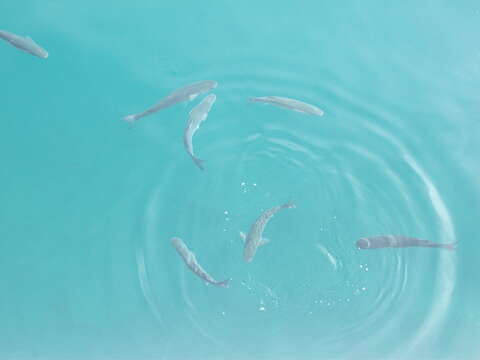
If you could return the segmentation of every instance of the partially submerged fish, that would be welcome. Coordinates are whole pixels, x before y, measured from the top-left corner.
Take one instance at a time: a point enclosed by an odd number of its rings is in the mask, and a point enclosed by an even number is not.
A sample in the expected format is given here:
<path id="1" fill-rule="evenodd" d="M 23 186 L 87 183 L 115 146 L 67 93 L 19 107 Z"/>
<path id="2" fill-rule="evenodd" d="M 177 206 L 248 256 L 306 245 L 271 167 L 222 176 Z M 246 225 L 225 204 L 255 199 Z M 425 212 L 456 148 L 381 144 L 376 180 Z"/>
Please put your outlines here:
<path id="1" fill-rule="evenodd" d="M 204 161 L 194 156 L 193 146 L 192 142 L 192 138 L 195 133 L 199 128 L 202 122 L 206 119 L 209 112 L 212 106 L 216 99 L 215 94 L 211 94 L 206 97 L 197 105 L 190 111 L 188 120 L 186 128 L 184 132 L 184 145 L 188 153 L 192 158 L 196 165 L 202 170 L 204 170 L 202 163 Z"/>
<path id="2" fill-rule="evenodd" d="M 161 100 L 156 104 L 143 112 L 126 116 L 124 120 L 128 122 L 134 122 L 140 118 L 150 115 L 163 109 L 176 104 L 186 101 L 190 101 L 194 99 L 199 95 L 217 87 L 217 82 L 209 80 L 198 82 L 185 86 L 174 91 L 167 96 Z"/>
<path id="3" fill-rule="evenodd" d="M 423 247 L 440 248 L 444 248 L 450 250 L 455 250 L 457 242 L 445 244 L 435 243 L 428 240 L 423 240 L 415 238 L 403 236 L 393 235 L 383 235 L 385 236 L 365 237 L 359 239 L 356 243 L 357 248 L 362 249 L 394 248 L 409 247 Z"/>
<path id="4" fill-rule="evenodd" d="M 28 36 L 24 37 L 5 31 L 0 30 L 0 38 L 8 42 L 12 45 L 26 52 L 41 58 L 46 58 L 49 56 L 48 52 L 37 44 Z"/>
<path id="5" fill-rule="evenodd" d="M 222 281 L 218 281 L 211 277 L 200 265 L 197 261 L 195 254 L 189 250 L 185 243 L 178 237 L 174 237 L 170 239 L 171 243 L 177 251 L 182 258 L 189 269 L 202 279 L 207 282 L 216 286 L 224 287 L 228 287 L 228 284 L 231 279 L 229 279 Z"/>
<path id="6" fill-rule="evenodd" d="M 248 234 L 246 234 L 240 231 L 240 235 L 244 241 L 244 250 L 243 257 L 245 261 L 250 262 L 253 258 L 256 252 L 258 247 L 263 245 L 269 242 L 270 240 L 263 237 L 263 232 L 267 223 L 276 213 L 282 209 L 287 208 L 296 208 L 295 203 L 290 202 L 275 207 L 265 211 L 262 215 L 260 215 L 253 225 L 252 225 Z"/>
<path id="7" fill-rule="evenodd" d="M 292 110 L 308 114 L 320 116 L 324 115 L 324 111 L 315 106 L 296 100 L 283 97 L 273 96 L 267 96 L 265 97 L 251 97 L 249 100 L 252 102 L 259 102 L 277 105 L 278 106 Z"/>

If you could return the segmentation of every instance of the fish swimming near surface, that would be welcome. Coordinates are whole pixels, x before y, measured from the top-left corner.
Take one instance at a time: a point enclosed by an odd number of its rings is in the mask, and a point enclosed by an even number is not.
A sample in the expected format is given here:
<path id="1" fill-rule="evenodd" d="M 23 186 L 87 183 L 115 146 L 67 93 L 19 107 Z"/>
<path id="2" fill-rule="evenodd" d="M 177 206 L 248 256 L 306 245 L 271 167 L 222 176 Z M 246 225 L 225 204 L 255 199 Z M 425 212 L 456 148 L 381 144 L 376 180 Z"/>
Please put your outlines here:
<path id="1" fill-rule="evenodd" d="M 275 96 L 267 96 L 265 97 L 252 97 L 248 100 L 251 102 L 260 102 L 265 103 L 272 104 L 295 111 L 318 116 L 323 116 L 324 112 L 317 107 L 300 101 L 288 98 Z"/>
<path id="2" fill-rule="evenodd" d="M 411 237 L 402 236 L 394 235 L 383 235 L 385 236 L 364 237 L 358 240 L 356 243 L 357 248 L 362 249 L 396 248 L 411 247 L 421 247 L 438 248 L 442 248 L 450 250 L 455 250 L 457 243 L 449 243 L 445 244 L 435 243 L 428 240 L 424 240 Z"/>
<path id="3" fill-rule="evenodd" d="M 5 31 L 0 30 L 0 38 L 3 39 L 19 49 L 38 57 L 43 58 L 47 58 L 49 55 L 47 51 L 41 47 L 36 43 L 28 36 L 24 37 Z"/>
<path id="4" fill-rule="evenodd" d="M 217 87 L 217 81 L 207 80 L 198 82 L 185 86 L 174 91 L 150 108 L 140 113 L 129 115 L 123 118 L 126 121 L 131 123 L 134 122 L 140 118 L 147 116 L 166 108 L 181 102 L 190 101 L 194 99 L 199 95 Z"/>
<path id="5" fill-rule="evenodd" d="M 192 138 L 195 133 L 199 128 L 202 122 L 206 120 L 208 114 L 212 106 L 216 99 L 216 94 L 211 94 L 206 96 L 203 100 L 190 111 L 188 120 L 186 128 L 184 132 L 184 145 L 188 153 L 191 157 L 196 165 L 202 170 L 204 170 L 202 163 L 204 161 L 196 157 L 195 157 L 193 149 Z"/>
<path id="6" fill-rule="evenodd" d="M 295 208 L 296 206 L 294 203 L 290 202 L 275 207 L 265 211 L 262 215 L 260 215 L 253 225 L 252 225 L 248 234 L 241 232 L 240 231 L 240 235 L 244 242 L 244 248 L 243 257 L 246 262 L 252 261 L 255 254 L 258 248 L 259 247 L 266 244 L 271 240 L 263 238 L 263 232 L 266 226 L 269 221 L 276 213 L 282 209 L 289 208 Z"/>
<path id="7" fill-rule="evenodd" d="M 198 276 L 205 281 L 216 286 L 223 287 L 228 287 L 228 284 L 231 279 L 229 279 L 222 281 L 218 281 L 213 278 L 202 268 L 198 262 L 194 253 L 188 249 L 186 245 L 179 237 L 174 237 L 169 240 L 173 246 L 177 251 L 182 258 L 189 269 Z"/>

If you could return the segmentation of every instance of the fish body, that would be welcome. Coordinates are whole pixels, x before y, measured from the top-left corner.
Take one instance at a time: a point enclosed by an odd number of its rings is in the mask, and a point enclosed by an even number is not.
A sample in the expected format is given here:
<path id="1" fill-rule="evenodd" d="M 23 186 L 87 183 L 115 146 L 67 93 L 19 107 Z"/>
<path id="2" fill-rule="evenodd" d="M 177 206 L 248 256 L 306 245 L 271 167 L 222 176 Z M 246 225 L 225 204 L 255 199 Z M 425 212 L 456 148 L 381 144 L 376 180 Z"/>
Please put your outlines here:
<path id="1" fill-rule="evenodd" d="M 166 108 L 181 102 L 190 101 L 194 99 L 199 95 L 203 93 L 207 92 L 214 88 L 218 85 L 216 81 L 208 80 L 198 82 L 185 86 L 174 91 L 167 96 L 161 100 L 156 104 L 143 112 L 126 116 L 124 120 L 128 122 L 134 122 L 140 118 L 150 115 L 159 111 Z"/>
<path id="2" fill-rule="evenodd" d="M 319 116 L 323 116 L 324 111 L 315 106 L 301 101 L 283 97 L 275 96 L 267 96 L 265 97 L 251 97 L 249 100 L 252 102 L 259 102 L 277 105 L 278 106 L 292 110 L 308 114 Z"/>
<path id="3" fill-rule="evenodd" d="M 194 253 L 188 249 L 187 245 L 178 237 L 174 237 L 169 240 L 178 253 L 182 258 L 189 269 L 199 277 L 205 281 L 213 285 L 221 287 L 228 287 L 229 279 L 222 281 L 217 281 L 204 270 L 198 262 Z"/>
<path id="4" fill-rule="evenodd" d="M 396 248 L 411 247 L 424 247 L 439 248 L 443 248 L 451 250 L 455 250 L 456 243 L 442 244 L 432 242 L 428 240 L 424 240 L 411 237 L 402 236 L 398 235 L 383 235 L 385 236 L 365 237 L 359 239 L 356 243 L 357 248 L 362 249 Z"/>
<path id="5" fill-rule="evenodd" d="M 3 39 L 19 49 L 38 57 L 43 58 L 47 58 L 49 55 L 47 51 L 37 44 L 28 36 L 24 37 L 5 31 L 0 30 L 0 38 Z"/>
<path id="6" fill-rule="evenodd" d="M 184 146 L 188 153 L 192 158 L 194 162 L 199 168 L 203 170 L 204 168 L 202 164 L 204 161 L 194 156 L 192 140 L 193 136 L 200 126 L 203 121 L 205 121 L 212 106 L 216 99 L 215 94 L 210 94 L 204 98 L 201 102 L 192 109 L 189 114 L 189 118 L 184 133 Z"/>
<path id="7" fill-rule="evenodd" d="M 282 209 L 289 208 L 295 208 L 296 206 L 291 202 L 274 207 L 268 210 L 267 210 L 259 216 L 253 225 L 252 225 L 248 234 L 244 234 L 242 231 L 240 234 L 244 241 L 244 248 L 243 257 L 246 262 L 252 261 L 255 254 L 259 246 L 261 246 L 271 241 L 263 237 L 263 232 L 266 226 L 269 221 L 276 213 Z"/>
<path id="8" fill-rule="evenodd" d="M 324 246 L 320 244 L 315 244 L 315 247 L 327 258 L 334 268 L 334 270 L 337 270 L 338 263 L 336 258 L 332 255 L 332 253 L 328 251 L 328 249 Z"/>

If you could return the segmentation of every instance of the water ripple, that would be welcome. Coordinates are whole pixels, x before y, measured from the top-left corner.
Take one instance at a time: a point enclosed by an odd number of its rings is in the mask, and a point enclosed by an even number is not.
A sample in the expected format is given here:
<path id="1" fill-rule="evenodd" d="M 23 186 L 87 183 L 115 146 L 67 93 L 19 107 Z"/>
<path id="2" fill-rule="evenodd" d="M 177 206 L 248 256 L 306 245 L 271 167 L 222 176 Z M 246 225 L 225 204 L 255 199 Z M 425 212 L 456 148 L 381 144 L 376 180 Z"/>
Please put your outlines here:
<path id="1" fill-rule="evenodd" d="M 314 352 L 321 348 L 327 355 L 340 352 L 349 358 L 368 353 L 373 348 L 391 344 L 387 353 L 402 356 L 414 353 L 414 349 L 428 344 L 442 325 L 449 308 L 456 278 L 456 255 L 445 251 L 411 251 L 407 249 L 386 249 L 382 251 L 358 251 L 353 245 L 359 237 L 386 234 L 402 234 L 446 242 L 455 241 L 454 225 L 440 192 L 419 160 L 411 155 L 418 137 L 405 137 L 406 130 L 388 110 L 364 106 L 355 94 L 333 86 L 327 91 L 350 104 L 336 113 L 328 113 L 320 119 L 272 107 L 254 106 L 245 102 L 249 95 L 288 95 L 305 101 L 314 100 L 323 84 L 314 84 L 296 74 L 285 74 L 282 67 L 247 76 L 231 74 L 229 68 L 218 66 L 218 77 L 227 79 L 218 89 L 219 99 L 194 142 L 200 157 L 206 159 L 204 174 L 194 168 L 178 142 L 167 146 L 174 155 L 160 178 L 153 182 L 145 217 L 146 235 L 140 242 L 137 257 L 138 276 L 143 294 L 153 314 L 161 324 L 165 324 L 168 311 L 175 310 L 178 318 L 205 340 L 224 349 L 239 347 L 237 328 L 244 328 L 247 317 L 251 322 L 263 321 L 271 327 L 264 340 L 268 344 L 294 331 L 304 335 L 297 345 Z M 298 206 L 294 211 L 278 214 L 266 230 L 275 241 L 259 251 L 254 262 L 246 265 L 241 260 L 241 246 L 237 231 L 247 229 L 261 211 L 288 200 L 294 200 Z M 166 251 L 168 236 L 182 236 L 212 274 L 235 278 L 230 288 L 222 293 L 204 284 L 188 271 L 172 251 Z M 419 307 L 417 319 L 411 319 L 408 315 L 416 305 L 414 295 L 420 291 L 430 302 Z M 168 301 L 163 298 L 169 290 L 179 294 L 182 303 L 165 305 Z M 398 331 L 409 327 L 409 337 L 397 339 Z M 438 230 L 425 226 L 432 221 L 438 225 Z M 164 272 L 153 279 L 149 276 L 153 272 Z M 242 334 L 243 341 L 248 341 L 250 334 Z M 186 179 L 176 175 L 189 173 Z M 349 341 L 348 351 L 343 345 Z M 274 81 L 281 75 L 282 82 Z"/>

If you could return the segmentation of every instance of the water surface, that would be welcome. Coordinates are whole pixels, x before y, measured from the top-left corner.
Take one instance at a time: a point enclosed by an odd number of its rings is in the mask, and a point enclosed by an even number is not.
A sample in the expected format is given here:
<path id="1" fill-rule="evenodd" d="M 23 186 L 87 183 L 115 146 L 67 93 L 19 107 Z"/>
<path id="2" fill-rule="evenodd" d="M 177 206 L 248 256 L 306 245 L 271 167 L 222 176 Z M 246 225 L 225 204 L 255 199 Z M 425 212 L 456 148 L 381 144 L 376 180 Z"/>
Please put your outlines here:
<path id="1" fill-rule="evenodd" d="M 394 4 L 304 1 L 300 3 L 213 1 L 119 1 L 112 3 L 33 0 L 0 4 L 1 29 L 30 36 L 51 54 L 47 60 L 36 58 L 4 43 L 0 44 L 2 95 L 0 100 L 2 159 L 0 222 L 0 356 L 5 359 L 474 359 L 480 354 L 476 333 L 480 330 L 478 214 L 480 210 L 479 119 L 480 47 L 478 43 L 480 7 L 473 2 L 406 1 Z M 146 108 L 180 86 L 206 79 L 218 80 L 217 101 L 194 139 L 195 153 L 205 161 L 205 173 L 196 168 L 183 148 L 182 135 L 191 108 L 201 99 L 171 107 L 129 126 L 121 117 Z M 418 248 L 359 251 L 353 245 L 360 237 L 396 233 L 441 242 L 460 241 L 457 252 Z M 298 208 L 277 213 L 264 233 L 272 242 L 259 250 L 252 264 L 243 263 L 240 231 L 246 231 L 262 211 L 292 199 Z M 229 289 L 209 287 L 188 271 L 168 241 L 173 236 L 181 237 L 215 278 L 233 277 Z M 322 118 L 248 102 L 249 96 L 285 96 L 314 104 L 326 112 Z"/>

